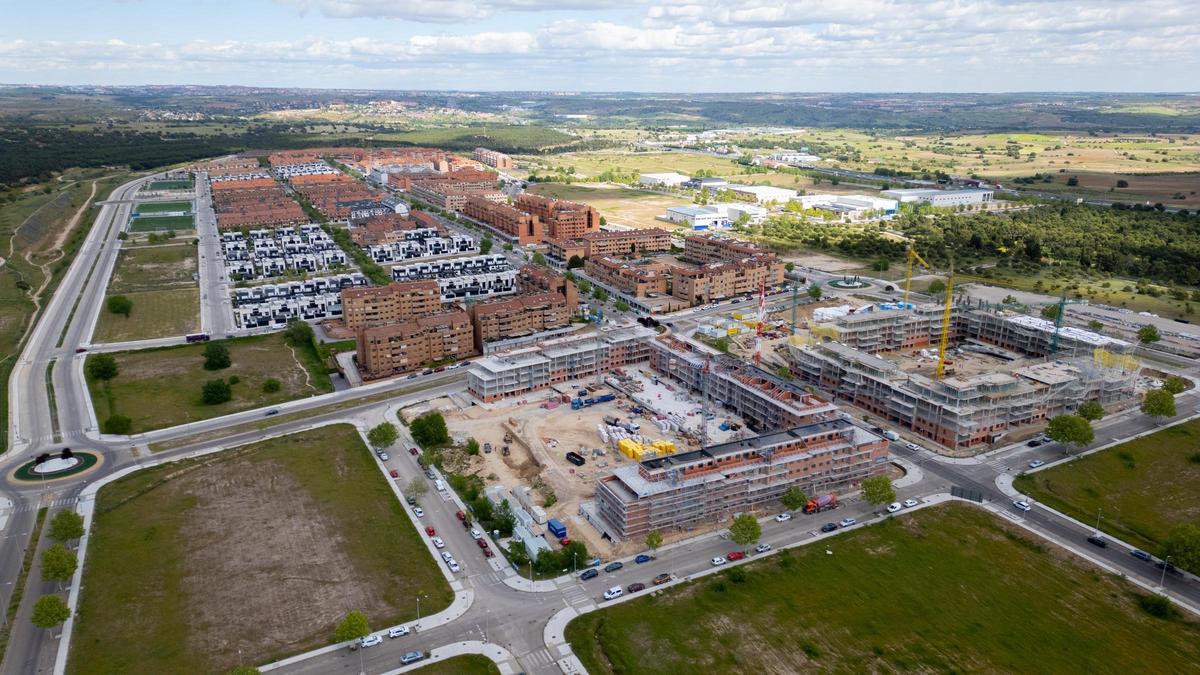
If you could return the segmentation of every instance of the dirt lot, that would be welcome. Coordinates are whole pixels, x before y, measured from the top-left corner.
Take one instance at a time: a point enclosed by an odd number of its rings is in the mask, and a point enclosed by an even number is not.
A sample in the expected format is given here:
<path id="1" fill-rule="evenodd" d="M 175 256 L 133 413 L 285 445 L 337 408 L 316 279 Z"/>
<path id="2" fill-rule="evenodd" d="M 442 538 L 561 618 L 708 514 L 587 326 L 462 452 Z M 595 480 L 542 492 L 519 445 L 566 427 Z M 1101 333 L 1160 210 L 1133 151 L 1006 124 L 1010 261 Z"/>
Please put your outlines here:
<path id="1" fill-rule="evenodd" d="M 671 230 L 677 226 L 672 223 L 656 220 L 656 216 L 665 215 L 667 207 L 691 205 L 691 201 L 683 198 L 645 191 L 619 187 L 609 184 L 581 184 L 569 185 L 544 183 L 531 186 L 529 192 L 556 198 L 585 202 L 595 207 L 609 223 L 641 228 L 656 227 Z"/>

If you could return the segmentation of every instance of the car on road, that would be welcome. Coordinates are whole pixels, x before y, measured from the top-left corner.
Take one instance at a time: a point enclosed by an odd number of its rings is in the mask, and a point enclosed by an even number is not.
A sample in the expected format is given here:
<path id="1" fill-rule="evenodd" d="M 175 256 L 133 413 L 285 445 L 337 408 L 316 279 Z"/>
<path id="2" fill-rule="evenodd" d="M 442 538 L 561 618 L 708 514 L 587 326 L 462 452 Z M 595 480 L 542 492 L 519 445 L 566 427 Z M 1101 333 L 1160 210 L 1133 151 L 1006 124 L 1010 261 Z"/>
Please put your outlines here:
<path id="1" fill-rule="evenodd" d="M 720 566 L 726 564 L 726 559 L 722 557 L 718 556 L 711 559 L 711 565 L 716 566 Z"/>
<path id="2" fill-rule="evenodd" d="M 276 409 L 272 409 L 265 412 L 265 416 L 272 416 L 277 414 L 280 412 Z"/>
<path id="3" fill-rule="evenodd" d="M 1031 510 L 1031 505 L 1029 501 L 1023 499 L 1021 500 L 1017 500 L 1013 502 L 1013 506 L 1017 509 L 1026 512 Z"/>
<path id="4" fill-rule="evenodd" d="M 914 443 L 910 442 L 905 445 L 908 450 L 918 451 L 922 450 L 922 447 Z"/>
<path id="5" fill-rule="evenodd" d="M 640 582 L 636 582 L 629 585 L 626 589 L 628 593 L 633 593 L 641 591 L 646 588 L 645 584 Z"/>
<path id="6" fill-rule="evenodd" d="M 431 526 L 427 526 L 425 529 L 426 534 L 431 537 L 432 537 L 436 536 L 436 532 L 435 528 Z"/>
<path id="7" fill-rule="evenodd" d="M 413 509 L 414 515 L 418 517 L 419 518 L 424 516 L 424 510 L 419 507 L 414 507 Z"/>
<path id="8" fill-rule="evenodd" d="M 368 635 L 360 638 L 360 646 L 364 648 L 374 646 L 382 643 L 382 638 L 378 635 Z"/>
<path id="9" fill-rule="evenodd" d="M 838 524 L 830 522 L 823 525 L 820 529 L 821 532 L 826 533 L 832 532 L 838 529 Z"/>
<path id="10" fill-rule="evenodd" d="M 656 559 L 654 556 L 647 554 L 640 554 L 635 557 L 635 563 L 640 564 L 646 563 Z"/>
<path id="11" fill-rule="evenodd" d="M 397 469 L 393 469 L 389 471 L 389 473 L 390 477 L 395 478 L 399 478 L 399 474 Z"/>
<path id="12" fill-rule="evenodd" d="M 916 500 L 911 498 L 903 501 L 902 505 L 906 508 L 911 508 L 916 506 L 920 503 Z"/>
<path id="13" fill-rule="evenodd" d="M 445 547 L 444 541 L 439 537 L 432 537 L 431 541 L 437 549 L 441 549 Z"/>
<path id="14" fill-rule="evenodd" d="M 1028 465 L 1031 468 L 1038 468 L 1045 465 L 1045 461 L 1038 459 L 1036 459 L 1029 462 Z"/>
<path id="15" fill-rule="evenodd" d="M 897 512 L 901 510 L 902 506 L 900 502 L 893 502 L 887 506 L 887 513 L 893 513 Z"/>
<path id="16" fill-rule="evenodd" d="M 1153 556 L 1146 552 L 1139 549 L 1134 549 L 1129 552 L 1133 557 L 1146 562 L 1153 562 Z"/>
<path id="17" fill-rule="evenodd" d="M 741 560 L 745 558 L 745 553 L 741 551 L 733 551 L 726 555 L 725 558 L 728 561 L 737 561 Z"/>
<path id="18" fill-rule="evenodd" d="M 856 518 L 848 517 L 841 520 L 839 524 L 840 527 L 845 528 L 852 526 L 856 524 Z"/>
<path id="19" fill-rule="evenodd" d="M 624 594 L 624 590 L 618 586 L 617 587 L 613 587 L 607 590 L 603 595 L 604 600 L 612 600 L 620 597 Z"/>
<path id="20" fill-rule="evenodd" d="M 792 515 L 788 513 L 779 513 L 775 518 L 776 522 L 785 522 L 792 519 Z"/>
<path id="21" fill-rule="evenodd" d="M 491 558 L 495 555 L 493 550 L 489 548 L 484 548 L 483 550 L 483 554 L 485 558 Z"/>
<path id="22" fill-rule="evenodd" d="M 1156 568 L 1163 570 L 1167 573 L 1178 576 L 1183 576 L 1179 569 L 1174 566 L 1174 565 L 1164 561 L 1159 561 L 1155 563 Z"/>
<path id="23" fill-rule="evenodd" d="M 758 553 L 763 553 L 767 552 L 771 550 L 771 545 L 766 543 L 762 543 L 755 547 L 755 551 Z"/>
<path id="24" fill-rule="evenodd" d="M 673 576 L 669 573 L 662 573 L 653 578 L 653 585 L 659 585 L 664 584 L 672 580 Z"/>
<path id="25" fill-rule="evenodd" d="M 465 512 L 464 512 L 460 510 L 455 513 L 457 519 L 461 521 L 465 522 L 466 518 Z"/>
<path id="26" fill-rule="evenodd" d="M 404 379 L 415 379 L 418 375 L 417 373 L 411 373 Z"/>
<path id="27" fill-rule="evenodd" d="M 415 447 L 410 447 L 409 449 L 410 455 L 415 456 L 419 455 L 419 450 Z"/>
<path id="28" fill-rule="evenodd" d="M 87 352 L 87 349 L 83 347 L 79 347 L 75 349 L 75 353 L 83 353 Z"/>
<path id="29" fill-rule="evenodd" d="M 623 563 L 616 561 L 618 562 L 613 562 L 604 567 L 604 571 L 609 573 L 617 571 L 623 568 Z"/>
<path id="30" fill-rule="evenodd" d="M 580 579 L 586 581 L 599 576 L 599 571 L 593 568 L 585 570 L 580 576 Z"/>
<path id="31" fill-rule="evenodd" d="M 1098 547 L 1102 548 L 1106 548 L 1108 545 L 1108 541 L 1103 537 L 1097 534 L 1093 534 L 1088 537 L 1087 540 L 1090 543 Z"/>
<path id="32" fill-rule="evenodd" d="M 477 544 L 479 548 L 484 549 L 489 548 L 488 542 L 484 539 L 481 538 L 476 540 Z"/>
<path id="33" fill-rule="evenodd" d="M 483 536 L 482 532 L 477 529 L 471 529 L 470 534 L 473 539 L 480 540 Z"/>
<path id="34" fill-rule="evenodd" d="M 424 653 L 417 651 L 410 651 L 401 656 L 400 663 L 403 665 L 407 665 L 418 662 L 424 658 Z"/>
<path id="35" fill-rule="evenodd" d="M 1038 447 L 1043 445 L 1043 441 L 1039 438 L 1033 438 L 1025 444 L 1029 447 Z"/>
<path id="36" fill-rule="evenodd" d="M 410 630 L 408 626 L 401 625 L 390 629 L 389 628 L 388 635 L 389 638 L 393 638 L 402 637 L 409 634 Z"/>

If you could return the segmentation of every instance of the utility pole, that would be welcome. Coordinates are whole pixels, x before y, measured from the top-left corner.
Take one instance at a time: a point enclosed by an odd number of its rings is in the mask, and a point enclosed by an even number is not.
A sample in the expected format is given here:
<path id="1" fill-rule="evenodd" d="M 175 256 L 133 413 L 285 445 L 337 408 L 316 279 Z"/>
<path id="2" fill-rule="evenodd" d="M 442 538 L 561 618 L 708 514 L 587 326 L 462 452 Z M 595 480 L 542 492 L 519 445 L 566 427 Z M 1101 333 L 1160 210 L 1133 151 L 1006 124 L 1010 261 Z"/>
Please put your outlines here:
<path id="1" fill-rule="evenodd" d="M 1162 572 L 1160 576 L 1160 582 L 1159 586 L 1160 590 L 1164 588 L 1166 571 L 1169 564 L 1170 556 L 1167 556 L 1163 561 Z"/>
<path id="2" fill-rule="evenodd" d="M 1100 531 L 1099 527 L 1101 516 L 1102 507 L 1098 507 L 1096 527 L 1095 528 L 1098 535 Z"/>

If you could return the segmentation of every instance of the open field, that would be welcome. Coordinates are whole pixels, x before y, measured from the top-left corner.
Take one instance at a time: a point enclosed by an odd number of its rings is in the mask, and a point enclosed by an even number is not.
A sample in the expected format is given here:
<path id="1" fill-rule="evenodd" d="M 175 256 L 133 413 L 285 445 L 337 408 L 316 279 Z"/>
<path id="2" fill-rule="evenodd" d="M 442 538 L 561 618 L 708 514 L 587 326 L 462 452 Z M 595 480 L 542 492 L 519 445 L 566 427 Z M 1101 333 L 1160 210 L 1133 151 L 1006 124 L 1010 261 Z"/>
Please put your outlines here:
<path id="1" fill-rule="evenodd" d="M 471 654 L 452 657 L 418 669 L 412 672 L 422 675 L 499 675 L 500 670 L 489 658 L 480 655 Z"/>
<path id="2" fill-rule="evenodd" d="M 130 219 L 128 231 L 133 232 L 161 231 L 172 230 L 194 230 L 194 216 L 145 216 Z"/>
<path id="3" fill-rule="evenodd" d="M 1191 459 L 1200 452 L 1200 421 L 1193 421 L 1164 429 L 1152 435 L 1130 441 L 1062 465 L 1018 477 L 1014 485 L 1018 490 L 1051 507 L 1087 523 L 1095 523 L 1097 510 L 1101 509 L 1100 529 L 1154 553 L 1173 527 L 1183 524 L 1200 522 L 1200 458 Z"/>
<path id="4" fill-rule="evenodd" d="M 109 294 L 134 292 L 161 289 L 165 287 L 197 287 L 192 275 L 197 272 L 196 248 L 188 243 L 177 245 L 146 247 L 121 251 L 108 288 Z"/>
<path id="5" fill-rule="evenodd" d="M 129 317 L 114 314 L 102 308 L 91 341 L 99 344 L 184 335 L 198 331 L 200 324 L 200 299 L 197 289 L 169 289 L 123 293 L 133 302 L 133 308 Z"/>
<path id="6" fill-rule="evenodd" d="M 162 181 L 152 181 L 144 189 L 148 191 L 191 189 L 194 185 L 194 180 L 164 180 Z"/>
<path id="7" fill-rule="evenodd" d="M 362 610 L 375 628 L 415 619 L 416 605 L 409 600 L 419 591 L 429 596 L 424 610 L 430 614 L 448 606 L 452 592 L 356 430 L 350 425 L 335 425 L 269 440 L 209 457 L 142 470 L 100 490 L 84 574 L 84 586 L 68 671 L 77 674 L 129 672 L 162 673 L 225 672 L 240 662 L 261 663 L 330 643 L 336 623 L 350 610 Z"/>
<path id="8" fill-rule="evenodd" d="M 658 227 L 670 230 L 677 227 L 671 223 L 656 220 L 654 216 L 663 215 L 668 207 L 690 205 L 691 201 L 678 197 L 604 184 L 574 184 L 541 183 L 530 185 L 528 192 L 562 199 L 585 202 L 596 208 L 609 223 L 638 227 Z"/>
<path id="9" fill-rule="evenodd" d="M 1183 672 L 1200 660 L 1200 626 L 1192 619 L 1158 620 L 1139 609 L 1134 586 L 1100 572 L 973 507 L 950 503 L 897 518 L 746 566 L 744 582 L 734 581 L 732 571 L 581 616 L 569 625 L 565 635 L 590 673 L 782 672 L 1042 672 Z"/>
<path id="10" fill-rule="evenodd" d="M 139 214 L 146 214 L 170 212 L 185 212 L 193 210 L 191 201 L 167 201 L 165 202 L 146 202 L 138 203 L 135 210 Z"/>
<path id="11" fill-rule="evenodd" d="M 89 389 L 98 420 L 102 422 L 111 414 L 120 414 L 132 418 L 134 433 L 210 418 L 332 391 L 332 384 L 311 348 L 290 348 L 279 333 L 220 341 L 229 348 L 232 366 L 216 372 L 203 369 L 205 344 L 198 344 L 130 352 L 114 353 L 120 372 L 118 376 L 106 383 L 89 379 Z M 201 387 L 207 380 L 228 378 L 235 375 L 241 380 L 232 386 L 233 400 L 217 405 L 206 405 L 201 400 Z M 277 378 L 282 386 L 278 392 L 268 394 L 261 390 L 267 378 Z"/>
<path id="12" fill-rule="evenodd" d="M 1171 207 L 1194 208 L 1200 206 L 1200 173 L 1167 173 L 1148 175 L 1125 173 L 1068 172 L 1054 174 L 1051 183 L 1037 182 L 1032 185 L 1032 189 L 1050 192 L 1065 192 L 1082 197 L 1133 203 L 1142 202 L 1159 203 Z M 1115 188 L 1117 180 L 1125 180 L 1129 185 L 1125 188 Z M 1067 181 L 1074 177 L 1078 182 L 1078 186 L 1068 186 Z"/>

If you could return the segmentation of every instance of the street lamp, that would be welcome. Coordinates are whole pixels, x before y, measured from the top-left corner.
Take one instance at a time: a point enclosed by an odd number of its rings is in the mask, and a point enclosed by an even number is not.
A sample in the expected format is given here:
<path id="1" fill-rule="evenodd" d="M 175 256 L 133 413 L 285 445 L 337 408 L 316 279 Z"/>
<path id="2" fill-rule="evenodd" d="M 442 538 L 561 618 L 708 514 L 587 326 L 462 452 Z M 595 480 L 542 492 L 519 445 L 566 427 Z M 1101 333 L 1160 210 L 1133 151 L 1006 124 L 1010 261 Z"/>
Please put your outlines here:
<path id="1" fill-rule="evenodd" d="M 1160 582 L 1159 586 L 1160 590 L 1164 588 L 1165 580 L 1165 575 L 1169 564 L 1170 556 L 1167 556 L 1163 561 L 1162 572 L 1160 576 Z"/>
<path id="2" fill-rule="evenodd" d="M 1095 529 L 1098 535 L 1099 533 L 1099 523 L 1100 525 L 1102 507 L 1098 507 L 1097 514 L 1097 520 Z"/>

